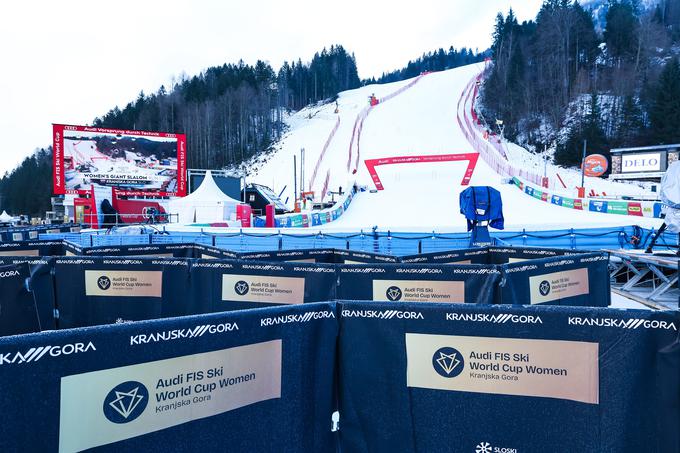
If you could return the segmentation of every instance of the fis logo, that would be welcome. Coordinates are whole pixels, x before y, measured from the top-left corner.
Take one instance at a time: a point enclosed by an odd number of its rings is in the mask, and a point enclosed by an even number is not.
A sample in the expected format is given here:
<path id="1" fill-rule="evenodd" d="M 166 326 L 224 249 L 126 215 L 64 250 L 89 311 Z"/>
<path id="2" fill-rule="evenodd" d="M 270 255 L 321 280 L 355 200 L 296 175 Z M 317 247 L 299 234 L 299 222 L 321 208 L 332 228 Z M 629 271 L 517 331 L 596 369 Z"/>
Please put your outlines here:
<path id="1" fill-rule="evenodd" d="M 147 334 L 130 335 L 130 345 L 137 345 L 182 339 L 188 339 L 201 337 L 206 334 L 212 334 L 227 333 L 239 330 L 237 323 L 223 323 L 221 324 L 214 324 L 202 325 L 189 329 L 177 329 L 159 332 L 155 332 Z"/>
<path id="2" fill-rule="evenodd" d="M 453 378 L 459 375 L 464 370 L 464 360 L 462 354 L 457 350 L 451 347 L 444 347 L 437 350 L 432 357 L 432 365 L 435 371 L 441 376 L 447 378 Z"/>
<path id="3" fill-rule="evenodd" d="M 147 388 L 141 383 L 136 381 L 128 381 L 120 384 L 113 388 L 107 395 L 103 403 L 103 411 L 106 418 L 110 421 L 117 424 L 123 424 L 128 423 L 136 419 L 144 412 L 149 400 L 149 396 Z"/>
<path id="4" fill-rule="evenodd" d="M 9 353 L 0 353 L 0 365 L 15 364 L 20 364 L 39 361 L 44 357 L 58 357 L 64 355 L 70 355 L 92 351 L 96 351 L 96 348 L 92 342 L 86 343 L 77 343 L 54 346 L 43 346 L 31 348 L 25 352 L 18 351 Z"/>

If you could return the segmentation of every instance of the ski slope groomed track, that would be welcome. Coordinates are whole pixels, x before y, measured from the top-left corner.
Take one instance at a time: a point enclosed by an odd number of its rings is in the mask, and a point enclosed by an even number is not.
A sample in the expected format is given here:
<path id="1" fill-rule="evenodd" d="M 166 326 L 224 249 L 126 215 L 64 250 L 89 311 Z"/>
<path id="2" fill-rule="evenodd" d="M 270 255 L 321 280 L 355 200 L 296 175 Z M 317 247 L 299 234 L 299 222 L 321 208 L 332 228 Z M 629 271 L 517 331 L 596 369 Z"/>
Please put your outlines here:
<path id="1" fill-rule="evenodd" d="M 361 192 L 338 220 L 316 228 L 341 231 L 356 231 L 376 226 L 382 230 L 403 231 L 465 231 L 465 220 L 459 212 L 458 197 L 471 164 L 468 159 L 455 160 L 439 159 L 445 155 L 474 154 L 475 150 L 466 138 L 457 119 L 471 108 L 472 98 L 459 102 L 467 87 L 483 68 L 482 63 L 446 71 L 426 74 L 410 80 L 382 85 L 372 85 L 340 93 L 337 112 L 335 103 L 305 109 L 288 118 L 289 130 L 277 146 L 277 151 L 249 179 L 272 187 L 277 193 L 286 187 L 282 199 L 293 200 L 293 156 L 299 154 L 301 148 L 305 149 L 304 174 L 305 188 L 318 194 L 324 189 L 336 191 L 354 183 L 374 190 L 376 186 L 365 161 L 392 162 L 374 167 L 384 190 Z M 579 211 L 549 204 L 526 195 L 516 187 L 503 182 L 504 178 L 479 158 L 469 179 L 469 185 L 489 185 L 502 193 L 507 230 L 538 230 L 619 226 L 635 224 L 647 227 L 658 227 L 662 222 L 657 219 Z M 585 185 L 614 196 L 637 194 L 645 190 L 637 186 L 589 178 Z M 511 143 L 507 148 L 511 165 L 535 167 L 536 156 Z M 578 180 L 578 172 L 548 165 L 547 172 L 549 176 L 559 172 L 567 183 Z M 380 99 L 379 105 L 370 108 L 368 98 L 373 94 Z M 532 167 L 532 171 L 544 171 Z"/>

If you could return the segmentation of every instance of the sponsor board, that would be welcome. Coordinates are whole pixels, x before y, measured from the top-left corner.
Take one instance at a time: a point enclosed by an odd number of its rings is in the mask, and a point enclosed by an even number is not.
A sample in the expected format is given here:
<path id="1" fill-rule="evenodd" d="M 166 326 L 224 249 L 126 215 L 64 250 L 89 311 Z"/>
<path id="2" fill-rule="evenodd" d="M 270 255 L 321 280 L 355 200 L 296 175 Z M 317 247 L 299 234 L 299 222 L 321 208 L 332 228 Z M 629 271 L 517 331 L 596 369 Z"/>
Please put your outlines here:
<path id="1" fill-rule="evenodd" d="M 39 250 L 12 250 L 10 251 L 0 251 L 0 256 L 39 256 Z"/>
<path id="2" fill-rule="evenodd" d="M 305 287 L 305 279 L 296 277 L 278 277 L 258 275 L 242 275 L 224 274 L 222 277 L 222 300 L 280 304 L 301 304 L 304 302 Z"/>
<path id="3" fill-rule="evenodd" d="M 84 270 L 86 296 L 129 297 L 162 297 L 162 271 L 122 271 L 100 270 Z"/>
<path id="4" fill-rule="evenodd" d="M 407 387 L 491 394 L 554 398 L 592 404 L 599 404 L 599 378 L 598 343 L 570 341 L 458 336 L 406 333 L 407 377 Z"/>
<path id="5" fill-rule="evenodd" d="M 416 280 L 373 280 L 373 299 L 374 301 L 429 302 L 465 303 L 465 285 L 463 281 L 438 281 Z"/>
<path id="6" fill-rule="evenodd" d="M 264 342 L 203 353 L 62 377 L 61 382 L 59 444 L 59 452 L 79 451 L 131 438 L 195 420 L 213 416 L 259 402 L 281 397 L 282 340 Z"/>
<path id="7" fill-rule="evenodd" d="M 533 276 L 529 276 L 530 294 L 530 304 L 538 304 L 563 299 L 576 296 L 589 294 L 589 289 L 588 268 L 577 269 Z"/>
<path id="8" fill-rule="evenodd" d="M 622 162 L 621 171 L 623 173 L 646 172 L 661 171 L 661 161 L 662 163 L 661 153 L 651 153 L 629 154 L 621 153 Z"/>
<path id="9" fill-rule="evenodd" d="M 3 366 L 15 364 L 34 363 L 44 358 L 66 356 L 83 353 L 97 350 L 93 342 L 79 342 L 60 345 L 53 345 L 33 347 L 25 351 L 0 352 L 0 366 Z"/>
<path id="10" fill-rule="evenodd" d="M 529 258 L 516 258 L 510 257 L 508 261 L 508 263 L 513 263 L 522 262 L 530 260 Z"/>

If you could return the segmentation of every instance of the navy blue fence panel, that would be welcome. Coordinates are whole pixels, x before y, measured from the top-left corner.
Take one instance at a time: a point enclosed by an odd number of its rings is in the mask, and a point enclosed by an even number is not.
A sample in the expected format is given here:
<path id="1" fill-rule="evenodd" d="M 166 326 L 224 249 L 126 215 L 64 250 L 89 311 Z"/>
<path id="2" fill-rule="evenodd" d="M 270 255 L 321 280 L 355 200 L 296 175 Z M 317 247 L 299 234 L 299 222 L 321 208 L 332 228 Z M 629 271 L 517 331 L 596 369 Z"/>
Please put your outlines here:
<path id="1" fill-rule="evenodd" d="M 340 377 L 341 451 L 400 452 L 545 452 L 549 451 L 572 452 L 662 453 L 680 450 L 678 439 L 678 385 L 680 381 L 678 329 L 680 313 L 574 307 L 513 307 L 504 305 L 343 303 L 339 343 Z"/>
<path id="2" fill-rule="evenodd" d="M 190 275 L 193 313 L 203 313 L 245 309 L 287 304 L 298 304 L 332 300 L 336 298 L 336 280 L 335 265 L 279 262 L 272 263 L 252 261 L 252 262 L 207 259 L 192 261 Z"/>
<path id="3" fill-rule="evenodd" d="M 609 258 L 607 253 L 586 253 L 570 256 L 561 256 L 510 263 L 499 266 L 504 277 L 500 289 L 500 301 L 505 304 L 541 304 L 595 306 L 605 307 L 610 305 L 611 299 L 610 283 L 608 269 Z"/>
<path id="4" fill-rule="evenodd" d="M 73 452 L 99 447 L 96 451 L 113 452 L 223 451 L 336 452 L 336 442 L 330 430 L 334 401 L 335 346 L 337 338 L 337 322 L 334 303 L 216 314 L 167 320 L 159 320 L 0 338 L 3 386 L 11 385 L 12 391 L 0 391 L 0 412 L 4 415 L 0 428 L 0 451 Z M 27 426 L 39 426 L 39 434 L 32 430 Z"/>
<path id="5" fill-rule="evenodd" d="M 54 263 L 54 275 L 56 306 L 59 312 L 58 327 L 67 328 L 194 314 L 191 310 L 193 296 L 189 287 L 189 259 L 101 257 L 72 257 L 56 259 Z"/>
<path id="6" fill-rule="evenodd" d="M 30 270 L 27 263 L 0 265 L 0 336 L 37 332 L 41 330 L 37 309 L 33 296 L 28 289 L 27 281 L 30 277 Z"/>
<path id="7" fill-rule="evenodd" d="M 468 265 L 464 266 L 453 265 L 387 264 L 377 265 L 338 265 L 338 299 L 404 302 L 437 302 L 460 303 L 493 303 L 497 285 L 500 279 L 500 272 L 493 267 Z"/>

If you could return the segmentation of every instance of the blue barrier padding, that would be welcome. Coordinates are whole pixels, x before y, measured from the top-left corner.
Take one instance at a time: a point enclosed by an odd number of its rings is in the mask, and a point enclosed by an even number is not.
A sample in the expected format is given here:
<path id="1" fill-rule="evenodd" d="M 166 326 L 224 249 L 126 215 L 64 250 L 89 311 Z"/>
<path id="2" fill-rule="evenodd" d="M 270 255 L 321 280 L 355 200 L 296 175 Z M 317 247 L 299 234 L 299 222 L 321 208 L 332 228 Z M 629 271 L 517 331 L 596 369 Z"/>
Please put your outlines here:
<path id="1" fill-rule="evenodd" d="M 30 276 L 30 270 L 27 263 L 8 265 L 0 265 L 0 336 L 23 334 L 41 331 L 40 322 L 34 299 L 26 284 Z"/>
<path id="2" fill-rule="evenodd" d="M 54 260 L 55 304 L 59 314 L 58 328 L 70 328 L 129 321 L 134 321 L 192 314 L 193 300 L 189 279 L 189 260 L 167 258 L 93 257 L 62 257 Z"/>
<path id="3" fill-rule="evenodd" d="M 339 343 L 340 442 L 340 451 L 403 452 L 457 452 L 492 451 L 543 452 L 677 452 L 679 406 L 678 394 L 680 345 L 678 338 L 680 313 L 555 306 L 520 307 L 463 304 L 445 305 L 342 302 Z"/>
<path id="4" fill-rule="evenodd" d="M 306 234 L 286 234 L 273 229 L 271 233 L 251 233 L 245 229 L 240 232 L 220 234 L 186 233 L 128 235 L 90 234 L 75 235 L 70 233 L 56 234 L 40 234 L 41 239 L 52 240 L 65 239 L 85 247 L 142 244 L 173 243 L 187 243 L 192 242 L 220 247 L 239 252 L 247 252 L 288 249 L 311 248 L 346 248 L 377 253 L 401 256 L 422 253 L 436 252 L 468 247 L 470 238 L 469 233 L 433 233 L 429 234 L 417 233 L 364 232 L 321 234 L 317 232 Z M 583 250 L 644 248 L 650 240 L 653 231 L 632 226 L 611 228 L 569 229 L 533 232 L 529 231 L 493 231 L 492 236 L 495 245 L 507 246 L 578 249 Z M 677 245 L 678 238 L 676 234 L 665 233 L 658 243 L 659 247 L 670 245 Z M 641 242 L 636 245 L 632 242 L 633 236 L 641 235 Z"/>
<path id="5" fill-rule="evenodd" d="M 337 338 L 337 321 L 334 304 L 315 304 L 303 306 L 275 308 L 123 324 L 0 338 L 0 368 L 5 391 L 0 392 L 0 411 L 3 415 L 0 431 L 0 451 L 66 452 L 86 450 L 98 447 L 97 451 L 114 452 L 223 451 L 336 452 L 336 443 L 330 428 L 334 402 L 335 345 Z"/>

